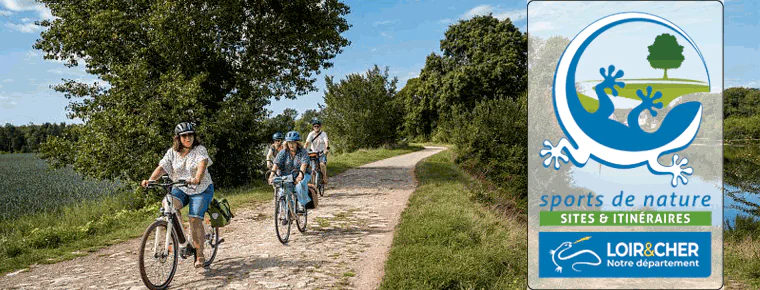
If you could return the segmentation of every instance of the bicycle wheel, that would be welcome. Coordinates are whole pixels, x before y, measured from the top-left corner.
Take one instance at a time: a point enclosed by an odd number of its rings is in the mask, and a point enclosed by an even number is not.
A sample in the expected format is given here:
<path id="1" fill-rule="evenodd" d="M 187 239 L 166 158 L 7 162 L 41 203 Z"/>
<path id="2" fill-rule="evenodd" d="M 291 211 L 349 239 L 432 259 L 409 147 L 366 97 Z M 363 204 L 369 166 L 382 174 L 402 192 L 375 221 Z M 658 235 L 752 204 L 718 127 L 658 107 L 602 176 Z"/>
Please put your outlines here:
<path id="1" fill-rule="evenodd" d="M 176 232 L 172 231 L 171 238 L 167 246 L 166 239 L 167 221 L 156 221 L 147 228 L 142 238 L 138 262 L 139 269 L 141 278 L 146 287 L 153 290 L 158 289 L 166 289 L 172 280 L 177 270 L 179 244 Z M 164 252 L 165 248 L 169 251 Z"/>
<path id="2" fill-rule="evenodd" d="M 322 183 L 321 169 L 317 169 L 314 175 L 315 177 L 314 179 L 315 183 L 314 183 L 317 188 L 317 192 L 321 198 L 324 194 L 324 189 L 323 191 L 324 186 Z"/>
<path id="3" fill-rule="evenodd" d="M 276 235 L 281 243 L 286 244 L 288 241 L 290 233 L 292 220 L 291 221 L 287 207 L 285 197 L 283 196 L 276 200 L 275 205 L 275 211 L 274 215 Z"/>
<path id="4" fill-rule="evenodd" d="M 317 184 L 317 190 L 320 197 L 324 196 L 324 184 L 320 182 L 321 183 Z M 321 175 L 320 178 L 321 180 Z"/>
<path id="5" fill-rule="evenodd" d="M 296 223 L 298 230 L 302 233 L 306 231 L 307 219 L 308 214 L 308 210 L 304 204 L 303 209 L 303 213 L 298 213 L 295 209 L 298 207 L 294 207 L 293 211 L 295 212 L 296 219 Z M 297 200 L 295 203 L 300 204 Z"/>
<path id="6" fill-rule="evenodd" d="M 204 245 L 204 249 L 203 251 L 205 259 L 204 267 L 210 266 L 217 254 L 219 247 L 218 248 L 220 239 L 219 234 L 219 228 L 212 227 L 210 223 L 204 223 L 204 230 L 205 234 Z"/>

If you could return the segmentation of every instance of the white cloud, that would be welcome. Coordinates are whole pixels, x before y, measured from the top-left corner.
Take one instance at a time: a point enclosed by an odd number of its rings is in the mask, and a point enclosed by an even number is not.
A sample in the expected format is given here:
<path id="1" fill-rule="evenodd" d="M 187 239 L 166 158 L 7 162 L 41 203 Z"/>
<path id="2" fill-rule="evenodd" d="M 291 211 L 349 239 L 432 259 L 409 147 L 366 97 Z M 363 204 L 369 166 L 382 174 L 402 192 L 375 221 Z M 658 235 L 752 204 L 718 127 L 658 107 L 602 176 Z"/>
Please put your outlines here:
<path id="1" fill-rule="evenodd" d="M 57 68 L 53 69 L 49 69 L 47 72 L 49 72 L 55 74 L 62 75 L 66 73 L 62 68 Z"/>
<path id="2" fill-rule="evenodd" d="M 502 10 L 502 8 L 496 7 L 489 5 L 479 5 L 469 10 L 463 14 L 460 18 L 465 19 L 469 19 L 475 16 L 482 16 L 492 14 L 496 19 L 503 20 L 507 18 L 511 19 L 513 22 L 522 20 L 527 17 L 527 9 L 507 10 Z"/>
<path id="3" fill-rule="evenodd" d="M 383 20 L 381 21 L 377 21 L 373 23 L 373 26 L 377 26 L 384 25 L 392 24 L 398 22 L 398 20 Z"/>
<path id="4" fill-rule="evenodd" d="M 452 23 L 453 20 L 449 18 L 446 18 L 439 20 L 438 24 L 444 24 L 448 25 L 448 24 Z"/>
<path id="5" fill-rule="evenodd" d="M 44 28 L 41 26 L 37 25 L 33 23 L 18 24 L 16 23 L 6 23 L 5 26 L 13 30 L 15 30 L 24 33 L 33 33 L 42 31 Z"/>
<path id="6" fill-rule="evenodd" d="M 5 79 L 1 82 L 6 83 L 10 83 L 16 81 L 13 79 Z"/>
<path id="7" fill-rule="evenodd" d="M 495 17 L 500 20 L 504 20 L 504 19 L 508 18 L 512 20 L 512 22 L 519 21 L 525 19 L 527 16 L 527 10 L 525 9 L 521 9 L 517 10 L 514 10 L 495 13 L 494 16 Z"/>
<path id="8" fill-rule="evenodd" d="M 378 51 L 378 48 L 374 47 L 376 48 L 373 48 L 369 51 L 374 52 Z"/>
<path id="9" fill-rule="evenodd" d="M 554 29 L 554 26 L 550 23 L 552 22 L 531 22 L 528 28 L 529 29 L 531 33 L 539 31 L 544 31 Z"/>
<path id="10" fill-rule="evenodd" d="M 380 35 L 386 38 L 392 38 L 392 36 L 386 32 L 381 32 Z"/>
<path id="11" fill-rule="evenodd" d="M 40 55 L 37 51 L 33 50 L 32 50 L 28 52 L 27 51 L 25 60 L 29 60 L 35 58 L 35 59 L 39 57 Z"/>
<path id="12" fill-rule="evenodd" d="M 0 7 L 2 7 L 13 12 L 32 11 L 39 13 L 40 19 L 51 19 L 53 18 L 52 14 L 49 9 L 42 4 L 37 2 L 34 0 L 0 0 Z"/>
<path id="13" fill-rule="evenodd" d="M 13 14 L 13 12 L 5 10 L 0 10 L 0 16 L 9 16 Z"/>
<path id="14" fill-rule="evenodd" d="M 467 19 L 471 18 L 475 16 L 484 15 L 486 15 L 493 12 L 493 6 L 489 5 L 480 5 L 471 9 L 465 13 L 465 14 L 461 17 Z"/>

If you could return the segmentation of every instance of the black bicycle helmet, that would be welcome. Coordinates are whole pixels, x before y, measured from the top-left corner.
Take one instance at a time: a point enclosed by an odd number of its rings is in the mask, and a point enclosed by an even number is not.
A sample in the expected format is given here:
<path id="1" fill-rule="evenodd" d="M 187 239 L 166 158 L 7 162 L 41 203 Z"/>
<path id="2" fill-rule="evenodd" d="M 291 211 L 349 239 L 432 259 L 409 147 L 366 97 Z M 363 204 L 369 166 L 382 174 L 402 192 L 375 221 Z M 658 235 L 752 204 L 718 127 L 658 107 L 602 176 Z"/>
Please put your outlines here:
<path id="1" fill-rule="evenodd" d="M 311 122 L 312 125 L 321 125 L 321 121 L 319 119 L 315 118 L 313 118 Z"/>
<path id="2" fill-rule="evenodd" d="M 272 136 L 273 140 L 280 140 L 284 139 L 284 137 L 282 133 L 281 132 L 277 132 Z"/>
<path id="3" fill-rule="evenodd" d="M 189 122 L 184 122 L 177 124 L 174 130 L 175 135 L 193 134 L 195 133 L 193 124 Z"/>

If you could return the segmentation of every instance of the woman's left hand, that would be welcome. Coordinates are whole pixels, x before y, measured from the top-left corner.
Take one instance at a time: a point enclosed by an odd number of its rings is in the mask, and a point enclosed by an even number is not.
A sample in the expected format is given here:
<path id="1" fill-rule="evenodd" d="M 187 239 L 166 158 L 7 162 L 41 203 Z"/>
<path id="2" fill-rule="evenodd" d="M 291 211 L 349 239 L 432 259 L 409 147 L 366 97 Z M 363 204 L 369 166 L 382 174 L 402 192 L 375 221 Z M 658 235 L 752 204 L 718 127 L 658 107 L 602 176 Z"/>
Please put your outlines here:
<path id="1" fill-rule="evenodd" d="M 300 183 L 303 179 L 303 173 L 301 172 L 299 172 L 297 177 L 296 178 L 295 182 L 298 183 Z"/>
<path id="2" fill-rule="evenodd" d="M 195 185 L 199 184 L 199 180 L 193 177 L 192 179 L 191 177 L 189 181 L 188 179 L 188 184 Z"/>

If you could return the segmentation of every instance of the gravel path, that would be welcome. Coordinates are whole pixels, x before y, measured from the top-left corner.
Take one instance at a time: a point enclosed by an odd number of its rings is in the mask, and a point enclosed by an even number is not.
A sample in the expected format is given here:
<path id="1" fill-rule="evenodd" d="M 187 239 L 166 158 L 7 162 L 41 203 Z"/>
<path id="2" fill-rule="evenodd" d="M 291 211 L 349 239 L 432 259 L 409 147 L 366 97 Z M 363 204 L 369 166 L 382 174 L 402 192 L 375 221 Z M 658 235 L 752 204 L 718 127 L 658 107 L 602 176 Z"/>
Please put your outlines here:
<path id="1" fill-rule="evenodd" d="M 319 200 L 319 208 L 309 212 L 308 231 L 302 235 L 293 225 L 289 245 L 282 245 L 275 236 L 273 220 L 273 204 L 268 202 L 237 212 L 236 218 L 220 233 L 225 240 L 210 270 L 204 274 L 196 273 L 191 260 L 180 260 L 178 271 L 171 285 L 170 289 L 376 289 L 382 280 L 384 264 L 393 238 L 393 231 L 406 204 L 416 185 L 413 175 L 414 166 L 421 160 L 446 148 L 427 147 L 423 150 L 379 161 L 349 170 L 332 178 L 324 197 Z M 0 277 L 0 289 L 145 289 L 140 279 L 137 264 L 138 238 L 102 249 L 90 255 L 51 265 L 38 265 Z"/>

